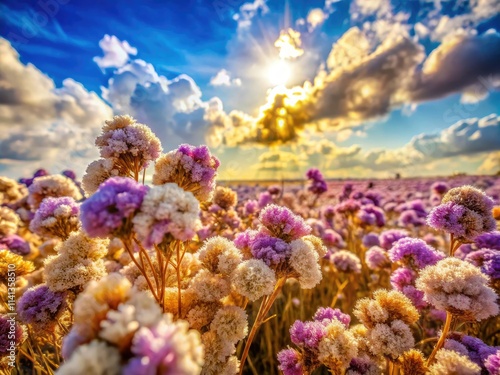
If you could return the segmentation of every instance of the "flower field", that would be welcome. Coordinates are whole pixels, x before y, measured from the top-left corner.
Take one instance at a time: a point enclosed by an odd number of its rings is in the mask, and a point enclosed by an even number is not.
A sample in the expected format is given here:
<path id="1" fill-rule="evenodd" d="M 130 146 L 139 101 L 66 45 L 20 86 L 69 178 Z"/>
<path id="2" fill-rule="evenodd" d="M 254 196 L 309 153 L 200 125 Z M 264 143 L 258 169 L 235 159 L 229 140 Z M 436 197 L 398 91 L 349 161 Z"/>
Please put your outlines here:
<path id="1" fill-rule="evenodd" d="M 419 375 L 424 374 L 500 374 L 500 329 L 498 297 L 500 286 L 500 176 L 462 176 L 381 180 L 326 181 L 319 169 L 309 169 L 301 182 L 284 182 L 235 184 L 218 180 L 219 161 L 206 146 L 182 144 L 176 150 L 165 150 L 149 127 L 128 116 L 117 116 L 106 122 L 95 142 L 102 158 L 91 163 L 80 180 L 70 170 L 54 175 L 40 168 L 32 177 L 16 180 L 0 176 L 0 371 L 7 374 L 124 375 L 345 374 Z"/>

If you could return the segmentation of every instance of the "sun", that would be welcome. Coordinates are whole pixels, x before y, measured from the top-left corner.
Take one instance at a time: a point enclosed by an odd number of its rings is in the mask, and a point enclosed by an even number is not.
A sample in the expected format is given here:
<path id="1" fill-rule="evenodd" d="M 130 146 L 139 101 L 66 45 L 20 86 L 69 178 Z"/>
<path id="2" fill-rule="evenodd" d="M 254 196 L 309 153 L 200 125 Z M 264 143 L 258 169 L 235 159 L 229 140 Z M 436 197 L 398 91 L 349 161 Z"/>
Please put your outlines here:
<path id="1" fill-rule="evenodd" d="M 278 61 L 269 66 L 267 73 L 267 76 L 271 84 L 276 85 L 285 85 L 288 81 L 290 77 L 291 73 L 290 66 L 286 62 L 282 61 Z"/>

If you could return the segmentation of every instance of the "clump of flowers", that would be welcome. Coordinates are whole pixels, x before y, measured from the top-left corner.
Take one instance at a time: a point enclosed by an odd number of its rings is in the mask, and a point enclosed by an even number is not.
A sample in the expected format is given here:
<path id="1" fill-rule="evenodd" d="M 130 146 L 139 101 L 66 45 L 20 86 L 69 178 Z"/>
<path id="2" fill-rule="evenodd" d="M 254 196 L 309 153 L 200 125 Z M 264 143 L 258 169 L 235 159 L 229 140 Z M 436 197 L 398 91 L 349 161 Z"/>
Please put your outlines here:
<path id="1" fill-rule="evenodd" d="M 101 157 L 112 160 L 115 168 L 119 170 L 120 175 L 129 176 L 138 181 L 140 171 L 146 168 L 150 162 L 155 160 L 160 156 L 162 149 L 160 141 L 154 134 L 148 126 L 137 123 L 131 116 L 116 116 L 111 120 L 105 121 L 101 135 L 97 137 L 95 143 L 100 150 Z"/>
<path id="2" fill-rule="evenodd" d="M 26 187 L 11 179 L 7 177 L 0 177 L 0 202 L 3 204 L 11 204 L 16 202 L 22 199 L 27 193 Z"/>
<path id="3" fill-rule="evenodd" d="M 269 204 L 260 212 L 259 219 L 261 223 L 261 230 L 273 236 L 288 242 L 298 239 L 311 233 L 311 227 L 299 216 L 294 214 L 290 209 L 273 204 Z"/>
<path id="4" fill-rule="evenodd" d="M 120 171 L 116 168 L 112 159 L 100 159 L 90 163 L 87 167 L 86 171 L 82 179 L 82 186 L 87 195 L 91 195 L 95 193 L 103 182 L 112 177 L 121 176 Z"/>
<path id="5" fill-rule="evenodd" d="M 330 261 L 338 272 L 359 274 L 361 271 L 361 261 L 356 255 L 351 252 L 347 250 L 341 250 L 332 253 L 329 258 Z"/>
<path id="6" fill-rule="evenodd" d="M 213 203 L 225 210 L 228 210 L 237 205 L 238 199 L 237 193 L 230 188 L 221 186 L 217 186 L 213 198 Z"/>
<path id="7" fill-rule="evenodd" d="M 30 244 L 21 237 L 12 233 L 11 235 L 0 237 L 0 251 L 5 249 L 9 250 L 15 254 L 20 255 L 26 255 L 30 253 L 31 249 Z"/>
<path id="8" fill-rule="evenodd" d="M 153 176 L 153 184 L 158 185 L 162 185 L 166 183 L 175 183 L 185 190 L 192 193 L 200 202 L 211 201 L 215 187 L 215 180 L 220 162 L 216 157 L 211 155 L 208 147 L 204 146 L 195 147 L 187 144 L 182 144 L 179 148 L 160 157 L 155 164 L 155 172 Z"/>
<path id="9" fill-rule="evenodd" d="M 326 192 L 328 189 L 326 182 L 322 174 L 319 170 L 320 169 L 312 168 L 306 172 L 306 177 L 309 181 L 310 183 L 308 187 L 308 190 L 312 193 L 318 196 Z"/>
<path id="10" fill-rule="evenodd" d="M 449 190 L 443 198 L 441 204 L 433 209 L 430 213 L 427 220 L 428 224 L 432 227 L 439 230 L 444 230 L 452 235 L 452 239 L 461 243 L 472 242 L 474 238 L 483 233 L 493 231 L 496 227 L 496 222 L 492 216 L 493 200 L 483 192 L 471 186 L 463 186 Z"/>
<path id="11" fill-rule="evenodd" d="M 53 330 L 57 323 L 57 321 L 64 311 L 66 304 L 66 294 L 63 292 L 52 292 L 46 285 L 41 284 L 24 292 L 17 305 L 17 312 L 21 320 L 26 324 L 30 324 L 35 330 L 40 332 Z"/>
<path id="12" fill-rule="evenodd" d="M 470 361 L 467 357 L 460 354 L 452 350 L 442 349 L 435 354 L 436 362 L 429 367 L 429 374 L 434 375 L 447 375 L 451 374 L 472 375 L 479 375 L 481 371 L 480 367 L 476 364 Z"/>
<path id="13" fill-rule="evenodd" d="M 16 233 L 20 222 L 19 216 L 12 210 L 6 207 L 0 207 L 0 236 L 6 236 L 11 235 Z"/>
<path id="14" fill-rule="evenodd" d="M 409 236 L 408 232 L 404 230 L 394 229 L 390 229 L 384 231 L 379 235 L 380 245 L 383 249 L 388 250 L 392 248 L 393 244 L 400 240 L 401 239 Z"/>
<path id="15" fill-rule="evenodd" d="M 79 205 L 70 197 L 60 197 L 56 198 L 48 197 L 43 200 L 34 217 L 30 224 L 30 229 L 41 236 L 62 238 L 63 240 L 69 237 L 70 233 L 78 230 L 80 226 L 78 215 L 79 215 Z"/>
<path id="16" fill-rule="evenodd" d="M 130 233 L 131 219 L 140 207 L 148 189 L 146 186 L 140 184 L 129 178 L 123 177 L 113 177 L 102 183 L 96 193 L 82 203 L 81 208 L 81 216 L 82 226 L 84 230 L 89 236 L 96 237 L 107 237 L 111 235 L 122 236 Z"/>
<path id="17" fill-rule="evenodd" d="M 392 262 L 400 262 L 405 265 L 417 269 L 422 269 L 429 265 L 434 265 L 446 256 L 442 253 L 437 251 L 433 248 L 425 243 L 424 240 L 406 237 L 397 241 L 388 252 L 390 258 Z"/>
<path id="18" fill-rule="evenodd" d="M 385 224 L 385 216 L 384 211 L 380 208 L 372 204 L 363 205 L 357 213 L 356 216 L 356 220 L 360 226 L 365 227 L 375 226 L 379 227 L 383 227 Z"/>
<path id="19" fill-rule="evenodd" d="M 14 253 L 9 250 L 0 250 L 0 280 L 4 281 L 8 279 L 8 275 L 10 270 L 15 269 L 15 273 L 16 277 L 20 277 L 28 274 L 34 271 L 35 269 L 33 262 L 25 260 L 23 257 Z"/>
<path id="20" fill-rule="evenodd" d="M 134 229 L 138 236 L 146 247 L 150 247 L 156 244 L 162 243 L 167 235 L 181 241 L 191 240 L 201 225 L 199 221 L 199 203 L 192 193 L 184 190 L 174 183 L 167 183 L 165 184 L 151 188 L 144 197 L 141 205 L 139 211 L 133 219 Z"/>
<path id="21" fill-rule="evenodd" d="M 81 200 L 83 198 L 79 189 L 73 181 L 67 177 L 60 175 L 49 175 L 35 178 L 33 182 L 29 187 L 29 194 L 26 202 L 35 210 L 39 208 L 44 199 L 50 197 L 70 197 L 77 201 Z"/>

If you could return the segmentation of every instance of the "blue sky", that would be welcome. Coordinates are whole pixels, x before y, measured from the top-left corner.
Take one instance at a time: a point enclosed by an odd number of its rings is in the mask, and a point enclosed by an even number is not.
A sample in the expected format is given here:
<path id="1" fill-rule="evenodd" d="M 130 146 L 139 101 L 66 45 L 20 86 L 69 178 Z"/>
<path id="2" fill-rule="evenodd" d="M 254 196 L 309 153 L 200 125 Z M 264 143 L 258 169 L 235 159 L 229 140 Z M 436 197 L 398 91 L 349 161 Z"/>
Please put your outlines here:
<path id="1" fill-rule="evenodd" d="M 5 41 L 0 53 L 6 62 L 0 65 L 0 85 L 11 90 L 0 94 L 0 125 L 8 129 L 0 139 L 0 156 L 3 173 L 18 177 L 44 164 L 56 168 L 73 167 L 81 176 L 88 162 L 98 157 L 90 141 L 106 117 L 127 112 L 154 128 L 167 151 L 181 142 L 208 143 L 223 162 L 222 175 L 226 178 L 263 178 L 279 170 L 293 178 L 321 159 L 330 177 L 365 176 L 386 176 L 396 170 L 411 170 L 410 174 L 447 174 L 455 164 L 469 173 L 494 173 L 497 160 L 500 168 L 500 125 L 494 115 L 500 113 L 500 70 L 498 64 L 500 41 L 500 6 L 496 0 L 472 1 L 385 0 L 295 1 L 270 0 L 102 1 L 65 0 L 7 1 L 0 3 L 0 35 Z M 282 35 L 288 36 L 299 35 L 291 47 L 298 55 L 282 57 L 274 42 Z M 302 99 L 291 108 L 280 104 L 282 97 L 291 97 L 294 86 Z M 61 129 L 73 138 L 74 148 L 62 147 Z M 275 76 L 289 69 L 289 77 L 271 77 L 268 72 L 279 63 Z M 37 95 L 30 95 L 27 77 L 41 84 L 32 86 Z M 107 34 L 109 39 L 107 52 L 98 44 Z M 45 112 L 34 125 L 33 120 L 41 109 Z M 329 146 L 319 151 L 321 138 Z M 51 144 L 39 145 L 45 137 Z M 19 109 L 24 115 L 12 115 Z M 84 110 L 89 115 L 82 120 Z"/>

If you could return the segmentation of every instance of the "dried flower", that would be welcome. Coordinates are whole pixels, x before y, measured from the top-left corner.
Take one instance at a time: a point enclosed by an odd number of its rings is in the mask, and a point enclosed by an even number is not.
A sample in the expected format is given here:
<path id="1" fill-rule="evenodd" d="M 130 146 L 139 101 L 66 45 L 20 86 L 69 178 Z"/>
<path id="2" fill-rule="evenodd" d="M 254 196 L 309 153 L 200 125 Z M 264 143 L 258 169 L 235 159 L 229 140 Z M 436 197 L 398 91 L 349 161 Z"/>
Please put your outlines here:
<path id="1" fill-rule="evenodd" d="M 104 342 L 95 340 L 86 345 L 83 345 L 77 348 L 71 357 L 60 366 L 57 372 L 58 375 L 85 375 L 89 374 L 102 375 L 117 375 L 121 373 L 121 357 L 117 348 L 108 345 Z"/>
<path id="2" fill-rule="evenodd" d="M 30 224 L 30 230 L 42 236 L 53 237 L 57 237 L 65 240 L 70 234 L 70 233 L 78 230 L 80 225 L 78 217 L 79 213 L 79 205 L 70 197 L 59 197 L 55 198 L 49 197 L 43 200 L 34 217 Z"/>
<path id="3" fill-rule="evenodd" d="M 315 168 L 311 168 L 306 172 L 306 176 L 309 181 L 310 181 L 310 185 L 308 186 L 308 190 L 314 194 L 318 195 L 322 194 L 328 190 L 328 187 L 321 172 L 317 169 Z"/>
<path id="4" fill-rule="evenodd" d="M 388 324 L 380 323 L 376 324 L 375 327 L 369 330 L 367 336 L 370 346 L 372 352 L 377 355 L 383 355 L 395 359 L 414 346 L 415 342 L 408 324 L 400 320 L 394 320 Z"/>
<path id="5" fill-rule="evenodd" d="M 425 300 L 431 304 L 437 309 L 449 311 L 453 314 L 478 321 L 497 314 L 499 310 L 496 302 L 497 296 L 493 290 L 487 286 L 488 278 L 476 267 L 464 261 L 454 258 L 445 258 L 437 263 L 436 265 L 427 267 L 421 271 L 420 275 L 416 282 L 417 288 L 425 293 Z"/>
<path id="6" fill-rule="evenodd" d="M 276 275 L 274 271 L 261 260 L 257 259 L 250 259 L 239 264 L 232 276 L 232 281 L 235 288 L 238 293 L 246 297 L 251 301 L 254 301 L 265 295 L 268 295 L 272 293 L 276 282 Z"/>
<path id="7" fill-rule="evenodd" d="M 8 249 L 13 253 L 19 255 L 26 255 L 30 253 L 30 246 L 28 242 L 26 242 L 22 237 L 12 234 L 0 238 L 0 250 Z"/>
<path id="8" fill-rule="evenodd" d="M 318 360 L 332 371 L 332 373 L 340 373 L 348 367 L 352 359 L 358 355 L 357 341 L 352 333 L 347 330 L 341 322 L 334 320 L 325 328 L 326 334 L 321 340 L 318 347 Z"/>
<path id="9" fill-rule="evenodd" d="M 437 251 L 433 248 L 425 243 L 424 240 L 406 237 L 397 241 L 388 252 L 389 258 L 394 262 L 402 262 L 403 264 L 416 269 L 421 269 L 429 265 L 433 265 L 446 256 L 442 253 Z"/>
<path id="10" fill-rule="evenodd" d="M 300 216 L 294 214 L 290 209 L 273 204 L 269 204 L 260 213 L 259 217 L 262 227 L 261 229 L 268 232 L 272 236 L 276 237 L 288 242 L 298 239 L 311 233 L 311 229 Z"/>
<path id="11" fill-rule="evenodd" d="M 19 216 L 12 210 L 6 207 L 0 207 L 0 236 L 6 236 L 14 234 L 17 232 L 18 227 L 20 220 Z"/>
<path id="12" fill-rule="evenodd" d="M 139 237 L 146 247 L 150 247 L 154 244 L 160 244 L 168 234 L 177 240 L 184 241 L 192 239 L 201 225 L 199 218 L 199 203 L 192 193 L 185 191 L 173 183 L 169 183 L 159 186 L 155 186 L 148 191 L 143 201 L 139 213 L 133 218 L 134 229 Z"/>
<path id="13" fill-rule="evenodd" d="M 246 313 L 242 308 L 235 306 L 225 306 L 218 310 L 211 324 L 211 330 L 216 331 L 220 339 L 234 343 L 244 339 L 248 332 L 248 317 Z"/>
<path id="14" fill-rule="evenodd" d="M 48 176 L 36 177 L 29 188 L 29 194 L 26 202 L 31 206 L 32 209 L 38 209 L 44 198 L 51 197 L 70 197 L 77 201 L 83 198 L 79 189 L 71 179 L 61 175 L 52 175 Z"/>
<path id="15" fill-rule="evenodd" d="M 403 353 L 399 358 L 400 368 L 402 375 L 425 375 L 427 371 L 427 367 L 423 353 L 418 350 L 412 349 Z"/>
<path id="16" fill-rule="evenodd" d="M 320 322 L 324 325 L 328 325 L 332 320 L 337 320 L 343 324 L 347 328 L 348 328 L 351 320 L 350 315 L 342 313 L 339 309 L 333 309 L 328 307 L 326 308 L 320 307 L 316 312 L 313 318 L 316 321 Z"/>
<path id="17" fill-rule="evenodd" d="M 13 253 L 9 250 L 0 250 L 0 279 L 3 283 L 8 278 L 9 271 L 15 268 L 15 276 L 18 277 L 23 276 L 34 271 L 35 267 L 33 263 L 29 261 L 24 260 L 22 256 Z"/>
<path id="18" fill-rule="evenodd" d="M 380 208 L 372 204 L 368 204 L 361 207 L 357 213 L 356 218 L 360 226 L 364 227 L 367 226 L 374 226 L 383 227 L 385 224 L 385 216 L 384 211 Z"/>
<path id="19" fill-rule="evenodd" d="M 496 354 L 492 354 L 486 359 L 485 364 L 485 366 L 488 371 L 490 375 L 499 375 L 500 373 L 500 350 L 495 353 Z"/>
<path id="20" fill-rule="evenodd" d="M 86 172 L 82 178 L 82 186 L 87 195 L 91 195 L 96 192 L 101 184 L 108 179 L 120 175 L 120 171 L 115 167 L 112 159 L 100 159 L 90 163 L 86 168 Z"/>
<path id="21" fill-rule="evenodd" d="M 322 275 L 319 264 L 319 256 L 309 241 L 305 241 L 302 239 L 291 241 L 291 255 L 289 259 L 289 262 L 294 271 L 298 273 L 298 281 L 303 289 L 310 289 L 316 286 L 322 280 Z"/>
<path id="22" fill-rule="evenodd" d="M 221 207 L 222 209 L 227 210 L 236 206 L 238 199 L 237 193 L 228 187 L 218 186 L 216 187 L 213 199 L 213 203 Z"/>
<path id="23" fill-rule="evenodd" d="M 35 327 L 35 329 L 43 331 L 53 329 L 56 324 L 59 317 L 63 312 L 66 305 L 65 300 L 66 296 L 64 292 L 53 292 L 45 285 L 43 284 L 27 290 L 18 301 L 17 308 L 17 312 L 20 318 L 25 324 L 30 324 Z"/>
<path id="24" fill-rule="evenodd" d="M 219 160 L 214 156 L 212 156 L 207 146 L 201 146 L 197 147 L 185 144 L 178 147 L 179 148 L 160 157 L 155 164 L 155 172 L 153 176 L 153 184 L 160 185 L 171 182 L 176 183 L 183 189 L 192 193 L 200 202 L 211 201 L 215 186 L 215 179 L 217 175 L 217 170 L 220 164 Z"/>
<path id="25" fill-rule="evenodd" d="M 283 350 L 278 353 L 277 358 L 280 364 L 279 364 L 278 368 L 282 371 L 284 375 L 303 375 L 304 373 L 302 361 L 302 357 L 300 353 L 293 349 L 288 348 Z"/>
<path id="26" fill-rule="evenodd" d="M 386 250 L 390 250 L 395 242 L 396 242 L 401 239 L 409 236 L 408 232 L 404 230 L 393 229 L 389 229 L 382 232 L 379 237 L 381 247 Z"/>
<path id="27" fill-rule="evenodd" d="M 361 271 L 361 261 L 356 255 L 351 252 L 347 250 L 341 250 L 333 253 L 330 257 L 330 261 L 334 266 L 338 272 L 359 274 Z"/>
<path id="28" fill-rule="evenodd" d="M 435 363 L 429 367 L 429 374 L 434 375 L 450 375 L 454 374 L 461 375 L 479 375 L 481 372 L 480 367 L 472 362 L 466 357 L 454 351 L 449 350 L 445 349 L 440 349 L 437 353 L 435 357 Z"/>
<path id="29" fill-rule="evenodd" d="M 258 233 L 253 240 L 250 248 L 252 254 L 256 259 L 260 259 L 264 261 L 268 266 L 276 266 L 287 259 L 290 255 L 292 250 L 291 245 L 278 238 L 269 236 L 265 233 Z"/>
<path id="30" fill-rule="evenodd" d="M 216 236 L 206 240 L 198 252 L 199 259 L 208 270 L 214 273 L 220 273 L 225 276 L 229 276 L 242 261 L 242 256 L 240 252 L 232 242 L 223 237 Z"/>
<path id="31" fill-rule="evenodd" d="M 0 202 L 3 204 L 9 204 L 14 203 L 26 196 L 27 192 L 26 188 L 22 185 L 15 181 L 7 177 L 2 176 L 0 179 Z"/>
<path id="32" fill-rule="evenodd" d="M 385 250 L 378 246 L 372 246 L 365 254 L 365 261 L 368 268 L 372 270 L 380 270 L 390 266 L 390 260 L 388 255 Z"/>

